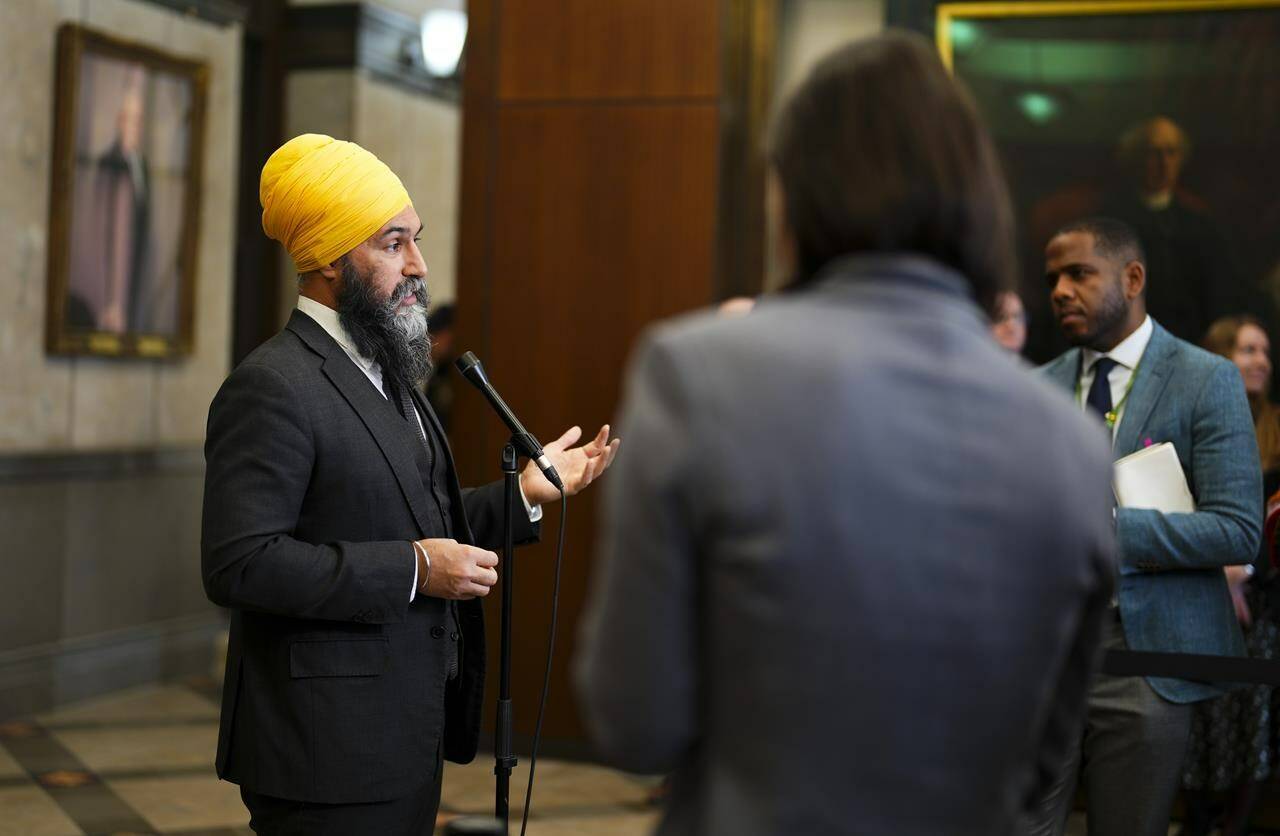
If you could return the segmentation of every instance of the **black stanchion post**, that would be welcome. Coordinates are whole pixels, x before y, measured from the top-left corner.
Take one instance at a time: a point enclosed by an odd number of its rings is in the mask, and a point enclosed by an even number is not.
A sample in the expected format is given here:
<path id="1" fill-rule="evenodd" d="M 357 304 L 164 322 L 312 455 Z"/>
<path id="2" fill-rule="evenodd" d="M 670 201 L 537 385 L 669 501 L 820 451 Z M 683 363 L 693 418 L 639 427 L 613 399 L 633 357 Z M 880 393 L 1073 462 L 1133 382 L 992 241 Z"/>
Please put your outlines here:
<path id="1" fill-rule="evenodd" d="M 509 790 L 510 776 L 517 762 L 512 750 L 512 705 L 510 697 L 511 627 L 513 584 L 513 520 L 518 486 L 517 454 L 514 444 L 508 443 L 502 451 L 502 469 L 504 476 L 504 527 L 501 575 L 502 596 L 500 638 L 500 676 L 495 735 L 495 815 L 502 823 L 501 833 L 507 834 L 509 827 Z"/>

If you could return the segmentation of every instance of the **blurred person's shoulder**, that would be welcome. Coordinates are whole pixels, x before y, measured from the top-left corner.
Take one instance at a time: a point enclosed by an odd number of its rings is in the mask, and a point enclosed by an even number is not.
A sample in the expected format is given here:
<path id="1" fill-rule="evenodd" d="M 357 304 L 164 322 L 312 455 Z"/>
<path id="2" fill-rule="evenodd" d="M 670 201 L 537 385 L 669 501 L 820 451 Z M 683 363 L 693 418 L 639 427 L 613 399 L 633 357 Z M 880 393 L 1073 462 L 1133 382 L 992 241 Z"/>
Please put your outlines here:
<path id="1" fill-rule="evenodd" d="M 672 316 L 648 325 L 640 334 L 637 344 L 656 346 L 678 351 L 687 351 L 745 337 L 753 333 L 758 334 L 763 315 L 763 305 L 757 303 L 752 310 L 725 313 L 714 307 L 697 309 Z"/>
<path id="2" fill-rule="evenodd" d="M 794 346 L 794 324 L 783 321 L 788 317 L 779 310 L 790 306 L 788 302 L 777 302 L 772 296 L 760 297 L 750 311 L 726 313 L 715 307 L 694 310 L 652 323 L 641 332 L 633 346 L 628 366 L 632 375 L 641 374 L 650 378 L 661 378 L 673 385 L 684 379 L 690 388 L 699 391 L 698 399 L 708 398 L 711 389 L 722 391 L 746 377 L 766 375 L 765 368 L 776 369 L 781 364 L 777 355 L 783 346 Z"/>
<path id="3" fill-rule="evenodd" d="M 1090 451 L 1089 464 L 1109 470 L 1113 456 L 1109 439 L 1101 422 L 1092 416 L 1085 414 L 1072 388 L 1063 384 L 1069 380 L 1074 383 L 1078 375 L 1080 349 L 1072 348 L 1045 364 L 1035 366 L 1018 357 L 1008 357 L 1015 366 L 1013 378 L 1025 401 L 1018 420 L 1034 422 L 1040 429 L 1045 445 L 1055 447 L 1066 452 L 1066 459 L 1070 460 L 1077 455 L 1074 451 Z"/>
<path id="4" fill-rule="evenodd" d="M 810 350 L 815 342 L 823 342 L 820 333 L 826 332 L 829 340 L 832 326 L 815 321 L 813 302 L 804 294 L 781 293 L 760 296 L 750 311 L 725 312 L 716 307 L 705 308 L 680 314 L 650 325 L 640 334 L 633 351 L 633 363 L 647 365 L 658 363 L 678 365 L 699 377 L 708 376 L 723 380 L 726 375 L 755 374 L 787 365 L 780 356 Z M 861 331 L 856 327 L 849 327 L 846 339 Z"/>

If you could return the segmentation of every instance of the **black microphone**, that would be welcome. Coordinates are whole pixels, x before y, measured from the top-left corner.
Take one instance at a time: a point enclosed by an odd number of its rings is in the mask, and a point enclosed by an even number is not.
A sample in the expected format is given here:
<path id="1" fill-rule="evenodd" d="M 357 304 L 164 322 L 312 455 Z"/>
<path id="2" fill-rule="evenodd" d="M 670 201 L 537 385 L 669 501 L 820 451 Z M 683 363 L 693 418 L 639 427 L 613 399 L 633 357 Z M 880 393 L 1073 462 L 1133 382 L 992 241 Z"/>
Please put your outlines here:
<path id="1" fill-rule="evenodd" d="M 478 389 L 488 400 L 512 434 L 512 441 L 520 454 L 532 459 L 549 481 L 563 493 L 564 487 L 562 480 L 546 456 L 541 445 L 533 435 L 527 432 L 521 423 L 494 388 L 487 377 L 480 361 L 473 352 L 468 351 L 456 360 L 456 366 L 463 376 Z"/>

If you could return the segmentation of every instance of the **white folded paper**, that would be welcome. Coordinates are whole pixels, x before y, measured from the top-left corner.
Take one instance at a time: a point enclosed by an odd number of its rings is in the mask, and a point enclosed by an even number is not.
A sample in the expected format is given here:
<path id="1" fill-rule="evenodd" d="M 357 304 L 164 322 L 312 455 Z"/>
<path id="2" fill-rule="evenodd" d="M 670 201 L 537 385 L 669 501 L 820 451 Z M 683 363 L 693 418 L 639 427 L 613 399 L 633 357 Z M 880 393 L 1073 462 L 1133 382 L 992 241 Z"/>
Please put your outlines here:
<path id="1" fill-rule="evenodd" d="M 1113 488 L 1120 507 L 1153 509 L 1166 513 L 1190 513 L 1196 510 L 1194 500 L 1191 494 L 1174 445 L 1168 442 L 1162 442 L 1115 461 L 1113 475 Z"/>

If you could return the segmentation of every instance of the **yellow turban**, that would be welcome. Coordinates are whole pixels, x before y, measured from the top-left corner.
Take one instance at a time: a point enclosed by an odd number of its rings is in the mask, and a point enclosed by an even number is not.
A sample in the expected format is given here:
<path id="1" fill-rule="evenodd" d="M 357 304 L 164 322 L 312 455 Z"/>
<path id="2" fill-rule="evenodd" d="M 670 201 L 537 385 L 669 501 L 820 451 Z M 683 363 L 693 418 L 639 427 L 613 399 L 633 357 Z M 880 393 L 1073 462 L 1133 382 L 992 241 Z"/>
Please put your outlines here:
<path id="1" fill-rule="evenodd" d="M 329 265 L 377 232 L 386 222 L 412 204 L 399 178 L 376 156 L 356 144 L 317 134 L 303 134 L 289 141 L 274 152 L 263 167 L 260 185 L 260 200 L 263 208 L 262 225 L 267 236 L 284 244 L 301 274 Z"/>

